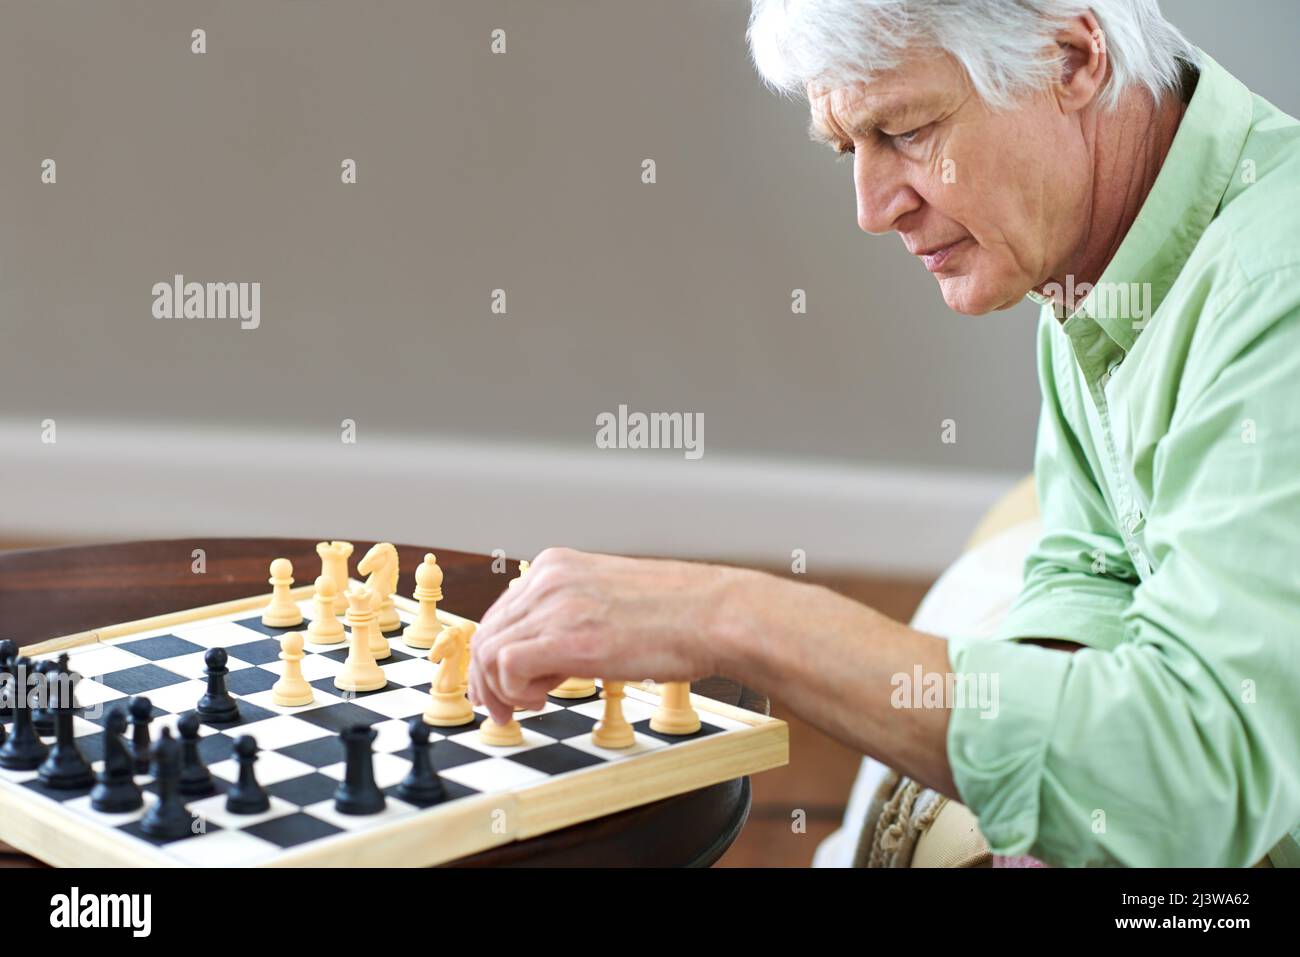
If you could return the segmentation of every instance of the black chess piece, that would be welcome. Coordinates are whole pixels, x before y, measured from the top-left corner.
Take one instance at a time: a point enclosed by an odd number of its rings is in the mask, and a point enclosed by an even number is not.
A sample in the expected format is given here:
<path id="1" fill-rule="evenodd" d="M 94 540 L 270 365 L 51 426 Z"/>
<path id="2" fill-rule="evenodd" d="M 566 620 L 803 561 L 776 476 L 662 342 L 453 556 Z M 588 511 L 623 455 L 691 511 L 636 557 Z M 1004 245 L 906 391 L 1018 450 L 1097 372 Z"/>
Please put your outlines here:
<path id="1" fill-rule="evenodd" d="M 52 681 L 50 676 L 58 671 L 55 661 L 46 659 L 37 663 L 34 669 L 36 676 L 35 699 L 32 711 L 33 726 L 38 735 L 45 737 L 55 734 L 55 704 L 52 699 L 56 695 L 59 684 L 57 680 Z"/>
<path id="2" fill-rule="evenodd" d="M 81 710 L 81 706 L 76 697 L 76 686 L 81 679 L 81 675 L 73 673 L 70 666 L 68 653 L 64 652 L 59 655 L 55 673 L 63 677 L 63 681 L 60 683 L 61 691 L 69 697 L 69 706 L 74 714 Z"/>
<path id="3" fill-rule="evenodd" d="M 0 640 L 0 675 L 9 675 L 12 679 L 14 663 L 18 655 L 18 646 L 12 639 Z M 11 684 L 6 680 L 3 688 L 0 688 L 0 701 L 7 710 L 8 706 L 8 692 Z"/>
<path id="4" fill-rule="evenodd" d="M 270 807 L 269 798 L 257 780 L 254 771 L 254 764 L 257 760 L 258 746 L 251 736 L 245 735 L 238 738 L 234 747 L 235 756 L 239 766 L 239 776 L 237 782 L 227 794 L 226 810 L 230 813 L 237 814 L 259 814 L 268 811 Z"/>
<path id="5" fill-rule="evenodd" d="M 159 840 L 177 840 L 193 834 L 193 817 L 187 809 L 178 791 L 180 768 L 180 747 L 172 737 L 170 729 L 164 728 L 151 750 L 151 774 L 156 778 L 159 800 L 148 809 L 141 821 L 140 826 L 144 833 Z"/>
<path id="6" fill-rule="evenodd" d="M 47 787 L 60 790 L 73 790 L 90 787 L 95 783 L 93 770 L 81 752 L 74 734 L 74 699 L 57 675 L 49 685 L 53 692 L 50 702 L 55 718 L 56 741 L 38 770 L 39 781 Z"/>
<path id="7" fill-rule="evenodd" d="M 11 639 L 0 640 L 0 707 L 7 712 L 10 708 L 10 693 L 14 685 L 14 679 L 13 672 L 15 659 L 17 655 L 17 646 Z"/>
<path id="8" fill-rule="evenodd" d="M 210 773 L 199 752 L 199 736 L 200 722 L 196 714 L 189 712 L 179 719 L 177 725 L 181 738 L 182 757 L 179 787 L 180 793 L 187 797 L 202 797 L 214 794 L 217 790 Z"/>
<path id="9" fill-rule="evenodd" d="M 0 640 L 0 710 L 6 712 L 10 710 L 10 695 L 15 684 L 12 672 L 14 658 L 17 653 L 17 644 L 10 639 Z M 0 723 L 0 747 L 4 744 L 8 735 L 3 723 Z"/>
<path id="10" fill-rule="evenodd" d="M 410 719 L 409 726 L 412 754 L 412 766 L 410 771 L 398 786 L 397 795 L 401 800 L 419 807 L 429 806 L 442 802 L 446 796 L 442 782 L 432 764 L 429 742 L 429 729 L 420 715 Z"/>
<path id="11" fill-rule="evenodd" d="M 33 725 L 28 685 L 32 676 L 32 662 L 26 656 L 13 659 L 7 672 L 10 676 L 9 704 L 13 727 L 11 735 L 0 749 L 0 767 L 8 770 L 27 771 L 34 770 L 41 766 L 48 753 L 48 748 L 38 737 Z"/>
<path id="12" fill-rule="evenodd" d="M 205 655 L 207 682 L 207 690 L 197 704 L 195 711 L 202 720 L 210 724 L 230 724 L 239 720 L 238 702 L 229 694 L 226 681 L 230 670 L 226 667 L 228 659 L 227 652 L 221 648 L 211 648 Z"/>
<path id="13" fill-rule="evenodd" d="M 364 725 L 355 725 L 340 733 L 346 755 L 345 776 L 335 793 L 335 809 L 340 813 L 352 815 L 379 814 L 386 806 L 385 796 L 375 783 L 372 746 L 378 732 Z"/>
<path id="14" fill-rule="evenodd" d="M 138 774 L 146 774 L 150 771 L 151 757 L 150 723 L 152 719 L 153 706 L 150 700 L 143 696 L 136 696 L 129 702 L 129 712 L 133 727 L 131 749 L 134 772 Z"/>
<path id="15" fill-rule="evenodd" d="M 104 751 L 104 767 L 91 794 L 92 809 L 104 813 L 126 813 L 139 809 L 143 804 L 142 793 L 134 781 L 134 769 L 133 758 L 123 737 L 127 727 L 126 711 L 119 707 L 113 709 L 107 714 L 103 733 Z"/>

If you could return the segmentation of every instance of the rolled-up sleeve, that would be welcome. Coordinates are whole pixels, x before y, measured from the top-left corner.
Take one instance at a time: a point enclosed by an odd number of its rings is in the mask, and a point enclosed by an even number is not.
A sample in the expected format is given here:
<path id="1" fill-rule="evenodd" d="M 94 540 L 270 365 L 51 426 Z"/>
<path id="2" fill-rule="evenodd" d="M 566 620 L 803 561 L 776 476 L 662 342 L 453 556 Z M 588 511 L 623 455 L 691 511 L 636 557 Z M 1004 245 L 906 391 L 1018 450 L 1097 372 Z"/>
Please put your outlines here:
<path id="1" fill-rule="evenodd" d="M 1027 570 L 1027 596 L 1012 634 L 1070 638 L 1088 645 L 1072 655 L 1008 640 L 951 642 L 953 671 L 996 679 L 995 711 L 958 708 L 951 715 L 947 748 L 957 786 L 996 854 L 1031 853 L 1063 866 L 1092 864 L 1240 866 L 1252 864 L 1300 821 L 1300 520 L 1300 311 L 1292 310 L 1196 379 L 1206 385 L 1182 402 L 1158 448 L 1145 540 L 1155 570 L 1124 599 L 1121 585 L 1099 583 L 1072 566 L 1074 545 L 1040 548 Z M 1263 281 L 1229 311 L 1244 317 L 1294 295 Z M 1089 641 L 1089 629 L 1117 629 L 1118 640 Z"/>

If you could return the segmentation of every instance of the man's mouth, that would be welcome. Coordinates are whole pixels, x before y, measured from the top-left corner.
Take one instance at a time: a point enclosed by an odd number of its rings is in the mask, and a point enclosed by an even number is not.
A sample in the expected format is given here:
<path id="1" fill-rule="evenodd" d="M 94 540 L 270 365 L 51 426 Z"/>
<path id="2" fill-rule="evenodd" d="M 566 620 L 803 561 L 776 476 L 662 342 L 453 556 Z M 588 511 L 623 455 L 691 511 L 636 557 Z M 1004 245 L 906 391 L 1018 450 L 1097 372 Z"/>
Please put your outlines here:
<path id="1" fill-rule="evenodd" d="M 933 247 L 925 250 L 920 250 L 915 253 L 922 261 L 926 269 L 934 274 L 940 272 L 956 250 L 962 247 L 969 237 L 965 237 L 945 245 Z"/>

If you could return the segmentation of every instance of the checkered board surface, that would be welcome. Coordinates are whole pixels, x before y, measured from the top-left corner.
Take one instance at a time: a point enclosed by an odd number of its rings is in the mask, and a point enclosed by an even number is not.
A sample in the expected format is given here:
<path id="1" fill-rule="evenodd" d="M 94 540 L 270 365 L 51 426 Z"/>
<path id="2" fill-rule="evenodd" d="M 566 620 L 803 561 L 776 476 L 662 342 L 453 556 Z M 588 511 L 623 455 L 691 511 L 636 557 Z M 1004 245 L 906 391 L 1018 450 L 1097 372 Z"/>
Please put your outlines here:
<path id="1" fill-rule="evenodd" d="M 139 827 L 144 810 L 124 815 L 105 815 L 91 809 L 89 791 L 57 791 L 42 786 L 35 772 L 0 771 L 0 797 L 48 804 L 56 813 L 128 836 L 142 863 L 200 866 L 258 866 L 301 850 L 319 850 L 347 835 L 441 812 L 470 797 L 522 791 L 560 776 L 592 775 L 595 771 L 715 736 L 753 730 L 744 720 L 699 709 L 703 727 L 695 735 L 675 737 L 659 734 L 648 727 L 659 697 L 629 682 L 623 710 L 637 737 L 634 747 L 616 752 L 593 745 L 590 732 L 604 709 L 599 695 L 578 701 L 551 697 L 540 711 L 517 712 L 525 744 L 504 749 L 479 743 L 477 729 L 486 713 L 479 709 L 471 726 L 431 729 L 432 760 L 443 781 L 448 800 L 421 810 L 396 798 L 396 787 L 410 768 L 408 720 L 426 710 L 435 669 L 424 650 L 409 647 L 401 640 L 401 629 L 386 633 L 393 654 L 380 663 L 389 681 L 383 690 L 356 694 L 343 693 L 332 684 L 347 655 L 347 644 L 306 646 L 302 673 L 315 689 L 315 703 L 298 709 L 274 705 L 271 688 L 283 669 L 278 637 L 290 629 L 306 633 L 312 602 L 303 599 L 304 624 L 288 629 L 269 628 L 260 622 L 260 606 L 99 641 L 69 650 L 71 668 L 83 677 L 76 688 L 81 709 L 74 723 L 80 749 L 98 771 L 102 766 L 102 728 L 109 710 L 136 695 L 148 696 L 154 707 L 152 739 L 194 706 L 206 688 L 203 657 L 208 648 L 221 647 L 228 652 L 229 690 L 239 700 L 240 720 L 234 725 L 202 727 L 200 749 L 220 792 L 212 797 L 189 800 L 188 807 L 202 822 L 201 832 L 170 843 L 149 838 Z M 375 778 L 387 797 L 387 809 L 376 816 L 347 816 L 334 811 L 333 794 L 344 774 L 343 749 L 337 732 L 356 723 L 375 728 Z M 237 736 L 255 737 L 261 750 L 254 768 L 270 798 L 271 810 L 256 816 L 227 814 L 224 795 L 239 772 L 231 751 Z M 147 806 L 156 800 L 151 777 L 140 776 Z M 398 607 L 403 629 L 415 617 L 409 608 Z M 311 862 L 347 863 L 318 855 L 309 855 Z M 96 865 L 92 851 L 80 864 Z"/>

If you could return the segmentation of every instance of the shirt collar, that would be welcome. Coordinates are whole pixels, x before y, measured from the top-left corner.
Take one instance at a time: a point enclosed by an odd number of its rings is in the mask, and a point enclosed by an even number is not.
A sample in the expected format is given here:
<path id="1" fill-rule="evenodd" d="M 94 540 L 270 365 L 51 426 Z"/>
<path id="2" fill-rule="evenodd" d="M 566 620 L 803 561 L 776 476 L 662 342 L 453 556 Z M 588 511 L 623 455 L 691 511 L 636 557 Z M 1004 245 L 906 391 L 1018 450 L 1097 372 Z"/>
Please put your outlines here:
<path id="1" fill-rule="evenodd" d="M 1214 217 L 1234 175 L 1252 121 L 1253 105 L 1249 89 L 1199 49 L 1199 79 L 1159 173 L 1135 220 L 1096 285 L 1065 320 L 1062 328 L 1072 335 L 1091 318 L 1125 354 L 1131 349 L 1143 326 L 1159 306 L 1208 225 Z M 1043 305 L 1051 301 L 1033 291 L 1028 297 Z M 1096 342 L 1086 351 L 1097 356 Z M 1136 295 L 1140 309 L 1132 303 Z"/>

